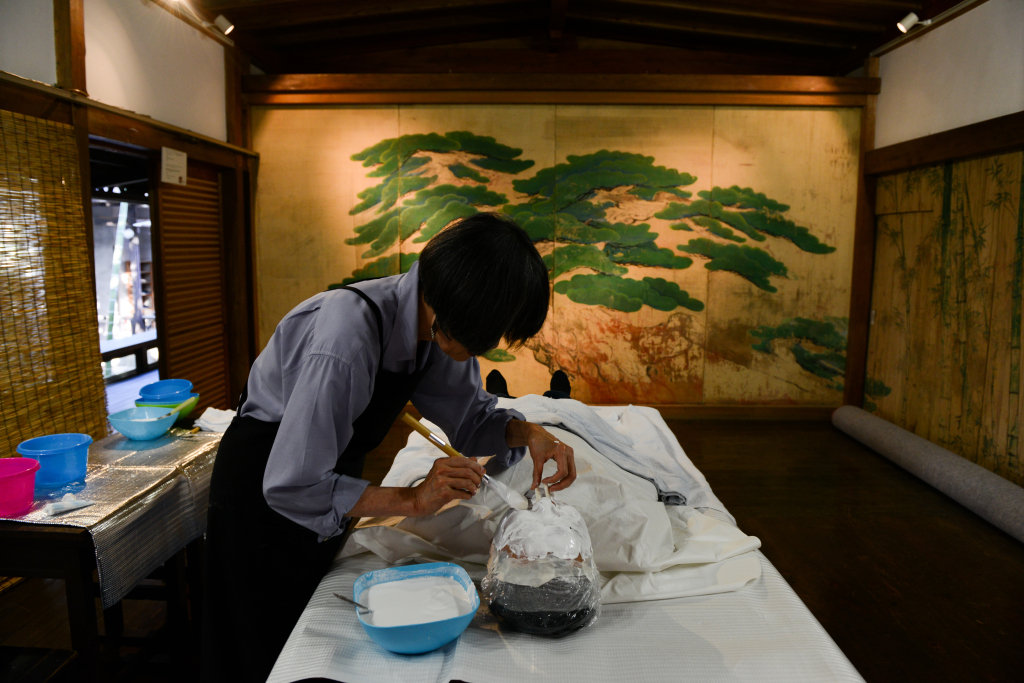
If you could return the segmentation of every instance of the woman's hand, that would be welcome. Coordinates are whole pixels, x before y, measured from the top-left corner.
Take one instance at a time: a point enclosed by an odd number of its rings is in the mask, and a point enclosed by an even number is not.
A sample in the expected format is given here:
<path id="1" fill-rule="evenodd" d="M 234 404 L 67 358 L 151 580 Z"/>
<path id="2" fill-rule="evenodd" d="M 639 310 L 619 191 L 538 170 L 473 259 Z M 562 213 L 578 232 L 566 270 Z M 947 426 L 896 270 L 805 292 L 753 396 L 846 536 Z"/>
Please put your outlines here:
<path id="1" fill-rule="evenodd" d="M 454 499 L 466 500 L 472 497 L 477 490 L 485 473 L 483 468 L 475 459 L 463 457 L 443 457 L 435 460 L 425 480 L 413 488 L 414 499 L 412 516 L 424 516 L 432 514 Z"/>
<path id="2" fill-rule="evenodd" d="M 541 426 L 513 419 L 509 421 L 506 430 L 506 439 L 510 447 L 527 447 L 534 464 L 534 474 L 532 488 L 536 488 L 542 483 L 549 484 L 551 491 L 558 491 L 566 488 L 576 480 L 576 473 L 573 449 L 560 441 Z M 549 460 L 554 460 L 558 467 L 555 474 L 542 480 L 544 465 Z"/>
<path id="3" fill-rule="evenodd" d="M 398 515 L 415 517 L 431 515 L 453 499 L 470 499 L 480 485 L 484 469 L 476 460 L 468 458 L 444 457 L 435 460 L 425 480 L 415 487 L 386 487 L 368 486 L 354 506 L 346 513 L 345 517 L 365 517 Z"/>

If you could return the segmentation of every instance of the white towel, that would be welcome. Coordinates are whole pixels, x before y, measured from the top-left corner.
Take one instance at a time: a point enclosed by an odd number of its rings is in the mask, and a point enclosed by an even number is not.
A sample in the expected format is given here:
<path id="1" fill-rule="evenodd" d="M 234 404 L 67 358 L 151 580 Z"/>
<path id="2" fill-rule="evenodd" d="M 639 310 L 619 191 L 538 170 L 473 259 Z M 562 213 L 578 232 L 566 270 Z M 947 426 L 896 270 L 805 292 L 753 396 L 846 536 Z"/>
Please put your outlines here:
<path id="1" fill-rule="evenodd" d="M 209 406 L 204 412 L 200 418 L 195 421 L 195 425 L 204 431 L 219 432 L 224 432 L 230 424 L 237 412 L 233 410 L 220 410 Z"/>

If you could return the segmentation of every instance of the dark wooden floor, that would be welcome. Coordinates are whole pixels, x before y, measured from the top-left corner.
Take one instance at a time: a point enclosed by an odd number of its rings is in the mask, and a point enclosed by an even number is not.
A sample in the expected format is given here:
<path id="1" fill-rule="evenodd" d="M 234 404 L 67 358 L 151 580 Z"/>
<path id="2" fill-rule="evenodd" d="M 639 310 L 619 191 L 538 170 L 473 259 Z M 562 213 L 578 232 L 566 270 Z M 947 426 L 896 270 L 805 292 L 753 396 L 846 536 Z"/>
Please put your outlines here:
<path id="1" fill-rule="evenodd" d="M 669 422 L 681 445 L 746 532 L 762 539 L 762 551 L 771 560 L 867 681 L 1024 681 L 1019 647 L 1024 636 L 1024 545 L 826 423 L 710 422 Z"/>
<path id="2" fill-rule="evenodd" d="M 677 438 L 745 532 L 760 537 L 764 554 L 774 563 L 867 681 L 1016 681 L 1023 677 L 1018 648 L 1024 634 L 1024 546 L 951 500 L 823 422 L 668 421 Z M 0 596 L 0 646 L 70 648 L 62 585 L 55 581 L 28 580 Z M 411 430 L 397 423 L 386 441 L 367 458 L 365 477 L 378 484 Z M 140 633 L 155 630 L 165 617 L 162 602 L 127 602 L 125 609 L 126 631 Z M 124 680 L 170 681 L 182 678 L 159 664 L 171 653 L 158 654 L 130 670 L 111 668 L 111 676 Z"/>

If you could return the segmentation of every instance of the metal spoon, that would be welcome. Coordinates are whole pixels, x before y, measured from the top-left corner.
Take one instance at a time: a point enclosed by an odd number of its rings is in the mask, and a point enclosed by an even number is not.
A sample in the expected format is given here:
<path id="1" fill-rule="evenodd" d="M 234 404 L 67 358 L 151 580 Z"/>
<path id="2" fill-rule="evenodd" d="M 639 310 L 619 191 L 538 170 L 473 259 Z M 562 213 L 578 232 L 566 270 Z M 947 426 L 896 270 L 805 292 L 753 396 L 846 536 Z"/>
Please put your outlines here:
<path id="1" fill-rule="evenodd" d="M 333 593 L 334 596 L 342 600 L 358 607 L 364 610 L 368 613 L 372 613 L 372 610 L 357 602 L 353 600 L 336 593 Z"/>

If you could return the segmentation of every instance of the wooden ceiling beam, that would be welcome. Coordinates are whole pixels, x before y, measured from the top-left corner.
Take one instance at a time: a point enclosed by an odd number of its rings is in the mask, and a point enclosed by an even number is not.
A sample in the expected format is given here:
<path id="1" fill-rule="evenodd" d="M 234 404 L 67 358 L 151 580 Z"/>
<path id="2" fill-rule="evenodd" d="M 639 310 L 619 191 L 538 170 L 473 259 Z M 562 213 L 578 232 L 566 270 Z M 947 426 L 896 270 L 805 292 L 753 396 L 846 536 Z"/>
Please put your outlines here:
<path id="1" fill-rule="evenodd" d="M 523 12 L 521 8 L 514 7 L 499 11 L 478 15 L 468 14 L 464 15 L 398 20 L 372 25 L 341 22 L 311 29 L 282 32 L 262 32 L 258 34 L 250 34 L 262 44 L 275 49 L 295 45 L 304 45 L 340 40 L 351 40 L 363 43 L 380 40 L 389 41 L 398 36 L 428 36 L 433 32 L 442 32 L 448 35 L 454 35 L 463 30 L 499 29 L 503 26 L 531 24 L 526 31 L 517 31 L 515 35 L 526 35 L 536 31 L 536 26 L 542 18 L 538 13 Z M 451 42 L 468 42 L 457 38 Z"/>
<path id="2" fill-rule="evenodd" d="M 836 73 L 832 63 L 812 60 L 706 51 L 663 48 L 641 49 L 582 49 L 553 53 L 521 49 L 445 47 L 412 48 L 369 53 L 339 54 L 325 51 L 309 62 L 292 61 L 290 71 L 297 73 L 314 71 L 338 73 L 540 73 L 643 74 L 747 74 L 751 73 L 768 74 L 832 75 Z"/>
<path id="3" fill-rule="evenodd" d="M 873 22 L 852 20 L 808 13 L 817 11 L 813 4 L 808 4 L 802 13 L 795 8 L 789 11 L 780 11 L 773 5 L 760 4 L 755 6 L 749 4 L 737 5 L 703 2 L 690 2 L 675 0 L 610 0 L 606 4 L 620 6 L 624 12 L 634 8 L 657 9 L 724 17 L 760 20 L 862 33 L 880 33 L 885 30 L 880 24 Z"/>
<path id="4" fill-rule="evenodd" d="M 563 46 L 563 34 L 569 0 L 550 0 L 548 35 L 548 51 L 554 53 L 559 52 Z"/>
<path id="5" fill-rule="evenodd" d="M 783 44 L 837 50 L 853 50 L 858 47 L 857 43 L 846 40 L 831 39 L 810 34 L 804 35 L 792 32 L 788 32 L 686 21 L 661 19 L 657 20 L 644 19 L 617 12 L 602 12 L 588 8 L 584 14 L 571 11 L 567 14 L 572 21 L 571 28 L 579 35 L 586 35 L 575 27 L 577 22 L 594 25 L 602 25 L 614 28 L 627 28 L 643 31 L 651 30 L 680 36 L 680 43 L 685 45 L 685 36 L 694 35 L 720 38 L 748 40 L 762 43 Z"/>
<path id="6" fill-rule="evenodd" d="M 360 54 L 370 54 L 381 51 L 391 51 L 440 46 L 447 46 L 498 39 L 530 36 L 536 27 L 529 23 L 502 23 L 461 29 L 454 32 L 419 32 L 381 36 L 370 36 L 365 39 L 307 45 L 287 52 L 282 59 L 283 67 L 274 73 L 295 72 L 320 72 L 324 70 L 324 62 L 347 55 Z"/>
<path id="7" fill-rule="evenodd" d="M 283 74 L 243 77 L 243 93 L 294 93 L 380 92 L 511 91 L 603 92 L 625 90 L 640 92 L 699 92 L 704 93 L 850 95 L 878 94 L 880 87 L 880 78 L 850 78 L 815 76 L 780 76 L 716 74 L 661 75 L 639 74 L 610 76 L 585 74 Z"/>
<path id="8" fill-rule="evenodd" d="M 271 3 L 212 10 L 208 10 L 219 13 L 230 13 L 230 18 L 239 30 L 285 29 L 291 27 L 335 21 L 386 22 L 402 17 L 437 14 L 457 15 L 467 12 L 480 12 L 511 4 L 544 6 L 541 0 L 407 0 L 403 2 L 371 0 L 318 0 L 303 2 L 300 6 L 290 0 L 275 0 Z"/>

